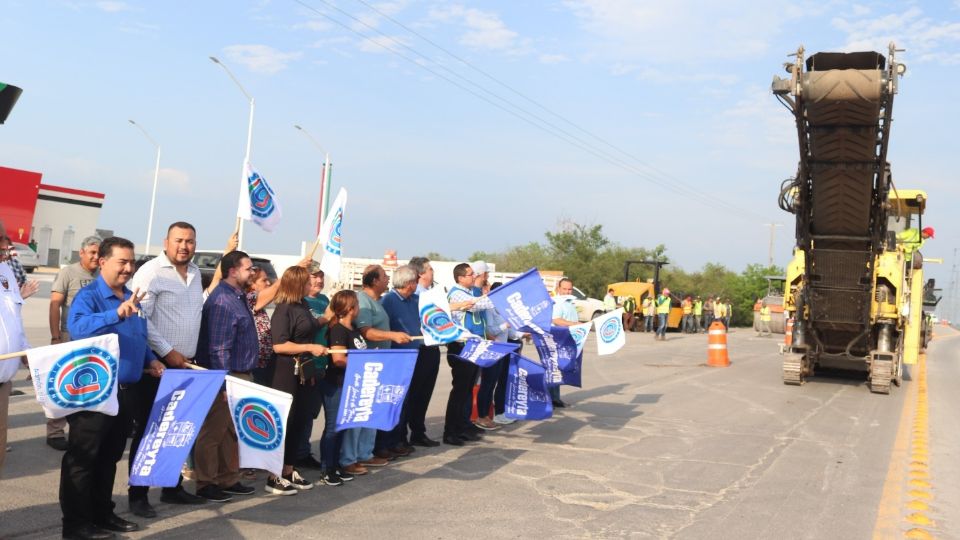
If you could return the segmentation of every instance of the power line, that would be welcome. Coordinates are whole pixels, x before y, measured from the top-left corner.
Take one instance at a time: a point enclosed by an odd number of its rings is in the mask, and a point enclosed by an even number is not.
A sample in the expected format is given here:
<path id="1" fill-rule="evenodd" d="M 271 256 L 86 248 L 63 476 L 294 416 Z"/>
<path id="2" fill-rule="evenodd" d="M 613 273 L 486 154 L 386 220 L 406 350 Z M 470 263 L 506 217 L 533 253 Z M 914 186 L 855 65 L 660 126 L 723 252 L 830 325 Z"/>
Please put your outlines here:
<path id="1" fill-rule="evenodd" d="M 391 47 L 380 41 L 376 40 L 322 11 L 300 0 L 293 1 L 343 28 L 373 43 L 387 51 L 405 60 L 538 129 L 612 164 L 628 171 L 648 182 L 713 208 L 721 206 L 742 217 L 752 216 L 762 219 L 766 218 L 727 202 L 701 193 L 694 187 L 687 185 L 678 179 L 671 177 L 668 183 L 624 160 L 601 149 L 544 118 L 518 105 L 428 57 L 405 43 L 387 35 L 375 27 L 345 11 L 327 0 L 318 0 L 325 5 L 376 33 L 396 47 Z M 555 113 L 528 97 L 438 45 L 379 10 L 366 3 L 360 2 L 391 21 L 495 81 L 579 130 L 601 141 L 654 171 L 658 171 L 622 150 Z M 399 51 L 397 47 L 405 49 L 418 57 L 503 103 L 498 103 L 431 67 Z"/>

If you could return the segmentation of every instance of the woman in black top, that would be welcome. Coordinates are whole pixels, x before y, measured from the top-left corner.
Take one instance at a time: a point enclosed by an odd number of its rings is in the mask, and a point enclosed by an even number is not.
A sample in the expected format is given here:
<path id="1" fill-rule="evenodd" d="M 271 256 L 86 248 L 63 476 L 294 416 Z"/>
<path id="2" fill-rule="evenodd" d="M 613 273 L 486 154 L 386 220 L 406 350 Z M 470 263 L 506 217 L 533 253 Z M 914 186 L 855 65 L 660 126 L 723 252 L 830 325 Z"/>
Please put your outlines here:
<path id="1" fill-rule="evenodd" d="M 304 299 L 310 287 L 308 271 L 300 266 L 287 268 L 282 277 L 275 299 L 276 307 L 271 320 L 271 332 L 275 357 L 271 387 L 292 395 L 293 399 L 287 419 L 283 471 L 282 477 L 269 476 L 264 491 L 279 495 L 293 495 L 299 490 L 311 489 L 314 485 L 303 478 L 293 466 L 297 449 L 301 443 L 301 430 L 297 429 L 309 415 L 309 395 L 317 381 L 313 377 L 300 384 L 299 376 L 295 371 L 295 356 L 305 353 L 316 356 L 327 354 L 327 347 L 313 343 L 314 335 L 319 328 L 319 323 L 312 315 Z"/>
<path id="2" fill-rule="evenodd" d="M 366 343 L 358 330 L 354 328 L 353 321 L 359 312 L 359 302 L 355 291 L 345 290 L 336 293 L 331 300 L 330 309 L 333 315 L 330 324 L 328 339 L 331 362 L 327 369 L 323 383 L 325 419 L 325 427 L 321 440 L 321 459 L 323 466 L 321 481 L 328 485 L 341 485 L 343 481 L 352 479 L 353 475 L 341 469 L 339 464 L 342 448 L 344 431 L 336 432 L 336 421 L 347 361 L 347 349 L 366 349 Z M 352 473 L 365 474 L 365 470 Z"/>

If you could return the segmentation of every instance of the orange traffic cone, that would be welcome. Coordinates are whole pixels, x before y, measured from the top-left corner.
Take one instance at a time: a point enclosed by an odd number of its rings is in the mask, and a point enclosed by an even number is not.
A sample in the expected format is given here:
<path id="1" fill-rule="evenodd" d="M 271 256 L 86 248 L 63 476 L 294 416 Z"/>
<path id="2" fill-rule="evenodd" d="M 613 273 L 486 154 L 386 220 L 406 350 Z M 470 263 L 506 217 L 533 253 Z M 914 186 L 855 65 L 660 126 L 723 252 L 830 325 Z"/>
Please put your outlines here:
<path id="1" fill-rule="evenodd" d="M 708 329 L 708 360 L 707 365 L 713 367 L 728 367 L 730 363 L 727 350 L 727 344 L 726 329 L 722 322 L 714 321 Z"/>
<path id="2" fill-rule="evenodd" d="M 791 317 L 786 320 L 785 327 L 785 331 L 784 344 L 787 349 L 792 345 L 792 334 L 794 325 L 794 321 L 792 317 Z"/>

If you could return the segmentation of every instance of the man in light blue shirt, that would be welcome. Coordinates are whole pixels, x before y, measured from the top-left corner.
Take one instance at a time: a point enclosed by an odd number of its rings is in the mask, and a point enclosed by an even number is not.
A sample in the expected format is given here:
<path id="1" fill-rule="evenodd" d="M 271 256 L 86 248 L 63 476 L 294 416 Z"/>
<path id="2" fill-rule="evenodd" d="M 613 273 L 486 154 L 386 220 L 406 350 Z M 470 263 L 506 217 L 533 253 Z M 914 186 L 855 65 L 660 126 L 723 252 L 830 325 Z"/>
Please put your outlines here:
<path id="1" fill-rule="evenodd" d="M 565 277 L 558 282 L 554 299 L 554 303 L 552 324 L 555 326 L 562 326 L 569 327 L 578 324 L 579 320 L 576 308 L 574 304 L 573 287 L 572 280 Z M 567 406 L 561 399 L 559 385 L 549 387 L 552 403 L 555 408 L 563 408 Z"/>

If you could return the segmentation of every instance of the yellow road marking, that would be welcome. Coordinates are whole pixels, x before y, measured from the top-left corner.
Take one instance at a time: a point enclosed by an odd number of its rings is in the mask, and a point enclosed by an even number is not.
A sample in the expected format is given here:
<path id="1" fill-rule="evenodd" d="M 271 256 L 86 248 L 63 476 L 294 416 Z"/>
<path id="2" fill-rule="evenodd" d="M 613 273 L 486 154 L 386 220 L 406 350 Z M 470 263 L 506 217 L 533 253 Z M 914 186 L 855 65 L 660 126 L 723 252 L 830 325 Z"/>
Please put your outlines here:
<path id="1" fill-rule="evenodd" d="M 931 530 L 936 524 L 930 516 L 928 503 L 933 497 L 931 493 L 932 485 L 929 467 L 929 406 L 928 399 L 926 354 L 921 353 L 917 363 L 917 379 L 904 401 L 897 433 L 892 451 L 879 507 L 873 535 L 875 539 L 899 538 L 920 539 L 934 538 Z"/>

